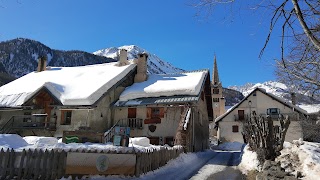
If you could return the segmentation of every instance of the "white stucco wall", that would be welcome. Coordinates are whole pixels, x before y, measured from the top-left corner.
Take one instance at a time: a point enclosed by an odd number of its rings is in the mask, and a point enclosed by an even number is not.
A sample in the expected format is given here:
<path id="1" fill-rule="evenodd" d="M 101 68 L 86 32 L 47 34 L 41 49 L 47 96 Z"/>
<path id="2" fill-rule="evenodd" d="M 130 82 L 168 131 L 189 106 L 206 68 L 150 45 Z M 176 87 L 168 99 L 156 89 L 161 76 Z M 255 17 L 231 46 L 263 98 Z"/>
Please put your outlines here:
<path id="1" fill-rule="evenodd" d="M 251 109 L 251 112 L 255 111 L 258 115 L 262 114 L 266 115 L 268 108 L 276 108 L 280 109 L 280 114 L 289 114 L 295 112 L 290 108 L 270 97 L 260 91 L 256 91 L 256 96 L 251 95 L 242 103 L 236 108 L 232 111 L 219 122 L 218 137 L 221 141 L 234 141 L 243 142 L 243 138 L 241 133 L 243 130 L 242 121 L 235 121 L 235 116 L 238 115 L 238 110 L 244 110 L 245 115 L 249 115 Z M 291 121 L 286 137 L 285 141 L 293 141 L 291 140 L 302 138 L 302 130 L 300 125 L 298 121 Z M 239 125 L 239 133 L 232 133 L 232 125 Z M 279 124 L 279 121 L 274 121 L 274 124 Z M 249 107 L 249 101 L 251 101 L 251 107 Z"/>

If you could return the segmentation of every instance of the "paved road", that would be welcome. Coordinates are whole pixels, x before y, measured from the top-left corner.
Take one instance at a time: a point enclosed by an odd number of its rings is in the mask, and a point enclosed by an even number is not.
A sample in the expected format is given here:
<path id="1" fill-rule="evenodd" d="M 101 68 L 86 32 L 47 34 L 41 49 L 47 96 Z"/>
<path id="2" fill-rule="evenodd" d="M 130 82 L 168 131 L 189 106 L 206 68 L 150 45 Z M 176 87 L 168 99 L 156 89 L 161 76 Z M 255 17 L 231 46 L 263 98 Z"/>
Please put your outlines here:
<path id="1" fill-rule="evenodd" d="M 212 159 L 211 159 L 191 177 L 189 178 L 192 180 L 239 180 L 243 179 L 241 172 L 237 169 L 237 165 L 240 163 L 241 159 L 241 152 L 223 151 L 216 151 L 215 154 Z"/>

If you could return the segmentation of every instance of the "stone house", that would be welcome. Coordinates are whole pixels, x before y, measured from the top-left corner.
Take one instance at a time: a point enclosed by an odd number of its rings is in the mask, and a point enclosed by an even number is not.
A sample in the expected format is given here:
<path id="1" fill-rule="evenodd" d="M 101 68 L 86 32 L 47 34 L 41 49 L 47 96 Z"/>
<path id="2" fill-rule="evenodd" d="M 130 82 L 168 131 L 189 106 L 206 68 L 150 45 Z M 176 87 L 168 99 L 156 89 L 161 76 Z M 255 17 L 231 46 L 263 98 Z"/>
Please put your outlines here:
<path id="1" fill-rule="evenodd" d="M 120 95 L 119 99 L 114 106 L 115 121 L 121 125 L 130 127 L 130 137 L 137 137 L 144 136 L 150 139 L 151 144 L 160 145 L 168 144 L 173 146 L 178 141 L 182 141 L 187 151 L 200 151 L 208 148 L 209 131 L 208 126 L 210 120 L 213 121 L 213 115 L 210 88 L 210 77 L 208 69 L 196 71 L 159 75 L 148 75 L 144 80 L 129 87 Z"/>
<path id="2" fill-rule="evenodd" d="M 73 67 L 46 67 L 46 58 L 39 58 L 38 71 L 30 73 L 12 82 L 0 87 L 0 115 L 1 133 L 17 133 L 23 136 L 29 135 L 48 136 L 62 137 L 63 131 L 88 130 L 95 132 L 104 132 L 113 125 L 112 116 L 112 103 L 118 100 L 119 95 L 125 88 L 133 83 L 136 75 L 137 65 L 134 63 L 129 64 L 127 60 L 127 52 L 121 49 L 119 62 Z M 138 61 L 146 57 L 146 55 L 141 55 Z"/>
<path id="3" fill-rule="evenodd" d="M 39 58 L 38 70 L 0 87 L 0 133 L 15 133 L 25 136 L 29 135 L 63 137 L 66 132 L 83 132 L 86 136 L 89 132 L 102 134 L 118 125 L 120 121 L 126 123 L 126 128 L 130 127 L 129 137 L 143 136 L 149 137 L 152 144 L 173 144 L 178 131 L 182 133 L 189 151 L 198 151 L 208 148 L 208 122 L 213 120 L 212 105 L 210 89 L 210 76 L 208 70 L 204 70 L 164 75 L 147 75 L 147 54 L 140 54 L 138 58 L 132 62 L 127 62 L 127 52 L 121 49 L 119 62 L 73 67 L 46 67 L 46 58 Z M 151 92 L 140 93 L 132 93 L 137 87 L 147 85 L 141 89 L 151 87 Z M 151 84 L 157 85 L 155 90 Z"/>
<path id="4" fill-rule="evenodd" d="M 302 131 L 300 123 L 300 119 L 308 116 L 308 113 L 304 110 L 270 93 L 267 93 L 264 89 L 260 88 L 256 88 L 241 101 L 230 109 L 225 113 L 215 119 L 216 126 L 218 130 L 217 138 L 222 142 L 228 141 L 233 142 L 235 141 L 243 143 L 244 142 L 242 134 L 243 130 L 243 122 L 247 120 L 254 111 L 258 115 L 267 116 L 271 116 L 275 125 L 279 125 L 279 121 L 277 120 L 280 114 L 289 116 L 291 121 L 290 125 L 285 138 L 286 141 L 290 141 L 298 139 L 303 137 Z"/>

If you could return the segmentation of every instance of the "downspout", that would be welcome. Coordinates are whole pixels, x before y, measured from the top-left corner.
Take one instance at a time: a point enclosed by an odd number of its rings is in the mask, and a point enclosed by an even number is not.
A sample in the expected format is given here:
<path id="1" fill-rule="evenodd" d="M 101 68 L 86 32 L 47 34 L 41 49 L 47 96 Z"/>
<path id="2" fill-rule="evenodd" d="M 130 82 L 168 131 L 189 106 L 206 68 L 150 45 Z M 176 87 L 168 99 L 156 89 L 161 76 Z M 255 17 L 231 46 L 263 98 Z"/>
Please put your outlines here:
<path id="1" fill-rule="evenodd" d="M 87 112 L 86 125 L 86 129 L 88 127 L 88 123 L 89 113 L 90 112 L 88 108 Z"/>
<path id="2" fill-rule="evenodd" d="M 195 142 L 194 144 L 195 140 L 195 130 L 194 123 L 195 125 L 194 121 L 195 117 L 194 116 L 195 112 L 194 114 L 194 107 L 190 108 L 192 109 L 192 130 L 193 128 L 192 133 L 192 148 L 193 152 L 192 150 L 193 153 L 195 149 Z"/>

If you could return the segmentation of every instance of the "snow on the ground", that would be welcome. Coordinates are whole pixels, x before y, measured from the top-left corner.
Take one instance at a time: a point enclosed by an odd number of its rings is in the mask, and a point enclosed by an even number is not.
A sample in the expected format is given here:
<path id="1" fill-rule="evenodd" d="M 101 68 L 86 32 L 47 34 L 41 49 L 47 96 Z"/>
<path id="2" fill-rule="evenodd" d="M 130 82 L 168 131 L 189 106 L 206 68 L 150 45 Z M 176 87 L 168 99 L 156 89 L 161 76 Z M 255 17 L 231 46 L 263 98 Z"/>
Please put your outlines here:
<path id="1" fill-rule="evenodd" d="M 249 146 L 247 144 L 243 150 L 242 158 L 241 162 L 238 167 L 239 167 L 243 174 L 247 174 L 249 171 L 254 170 L 258 170 L 259 161 L 258 161 L 257 157 L 257 153 L 249 150 Z"/>
<path id="2" fill-rule="evenodd" d="M 104 152 L 113 151 L 125 153 L 126 152 L 135 152 L 139 151 L 143 152 L 149 150 L 154 150 L 159 149 L 164 147 L 162 146 L 151 145 L 149 139 L 145 137 L 137 138 L 129 138 L 129 147 L 115 146 L 111 143 L 104 144 L 100 143 L 92 143 L 88 142 L 84 143 L 71 143 L 67 144 L 60 142 L 54 137 L 49 137 L 29 136 L 22 138 L 21 136 L 14 134 L 0 134 L 0 149 L 13 149 L 18 152 L 24 150 L 22 149 L 28 150 L 28 149 L 32 150 L 37 149 L 45 149 L 52 150 L 52 149 L 60 151 L 64 150 L 65 151 L 74 151 L 79 150 Z"/>
<path id="3" fill-rule="evenodd" d="M 228 150 L 230 151 L 241 150 L 243 144 L 235 142 L 222 144 L 212 149 L 220 149 L 218 150 L 208 150 L 204 152 L 182 154 L 177 158 L 170 161 L 164 166 L 154 171 L 146 173 L 138 178 L 134 177 L 110 176 L 111 177 L 94 176 L 90 176 L 90 179 L 135 179 L 162 179 L 165 177 L 171 179 L 184 179 L 188 178 L 195 173 L 198 172 L 199 177 L 206 177 L 224 170 L 224 168 L 219 166 L 219 162 L 215 161 L 213 164 L 211 160 L 215 156 L 217 156 L 219 161 L 225 161 L 223 154 Z M 122 147 L 114 146 L 111 144 L 85 143 L 73 143 L 67 144 L 58 142 L 58 140 L 52 137 L 45 137 L 29 136 L 23 138 L 15 134 L 0 134 L 0 149 L 10 149 L 12 148 L 16 151 L 22 151 L 22 149 L 48 149 L 69 150 L 82 149 L 87 151 L 90 150 L 96 150 L 99 152 L 105 152 L 109 150 L 114 150 L 118 152 L 132 151 L 133 149 L 136 151 L 143 151 L 149 149 L 154 149 L 161 148 L 161 146 L 155 146 L 151 145 L 147 146 L 147 140 L 143 138 L 133 138 L 130 142 L 130 147 Z M 320 143 L 313 143 L 300 140 L 297 140 L 292 143 L 286 142 L 280 156 L 275 160 L 281 162 L 281 166 L 288 172 L 295 174 L 297 170 L 302 173 L 304 180 L 317 179 L 320 175 Z M 238 167 L 244 174 L 251 170 L 257 169 L 258 163 L 256 153 L 249 150 L 248 146 L 246 146 L 243 151 L 241 162 Z M 198 170 L 202 167 L 203 167 L 199 173 Z M 227 169 L 231 171 L 233 169 Z M 236 175 L 239 173 L 233 173 Z"/>
<path id="4" fill-rule="evenodd" d="M 21 136 L 14 134 L 0 134 L 0 149 L 5 149 L 3 150 L 14 148 L 12 149 L 16 149 L 30 145 L 26 142 L 26 141 L 21 138 Z"/>
<path id="5" fill-rule="evenodd" d="M 211 147 L 211 149 L 221 150 L 226 151 L 241 151 L 242 147 L 245 144 L 238 142 L 227 142 L 222 144 L 221 144 L 218 146 Z"/>
<path id="6" fill-rule="evenodd" d="M 301 172 L 304 177 L 304 179 L 310 180 L 317 179 L 320 177 L 320 143 L 307 142 L 305 141 L 300 140 L 296 140 L 292 142 L 294 143 L 286 143 L 286 148 L 284 148 L 281 152 L 281 154 L 276 160 L 281 162 L 281 166 L 288 172 L 295 174 L 297 170 L 298 171 Z"/>
<path id="7" fill-rule="evenodd" d="M 284 148 L 281 152 L 280 156 L 276 158 L 276 161 L 281 163 L 281 167 L 285 169 L 286 172 L 290 172 L 293 176 L 299 171 L 305 177 L 301 178 L 307 180 L 312 180 L 320 178 L 320 143 L 308 142 L 300 140 L 296 140 L 291 143 L 286 141 L 284 144 Z M 256 153 L 249 150 L 247 145 L 243 150 L 242 160 L 238 168 L 245 174 L 251 170 L 257 170 L 258 162 Z"/>
<path id="8" fill-rule="evenodd" d="M 143 82 L 139 83 L 135 83 L 131 86 L 126 88 L 121 94 L 118 101 L 125 101 L 139 98 L 154 97 L 166 96 L 183 95 L 198 95 L 200 92 L 203 80 L 207 72 L 208 71 L 198 71 L 196 72 L 183 73 L 169 74 L 153 74 L 149 75 L 147 80 Z"/>

